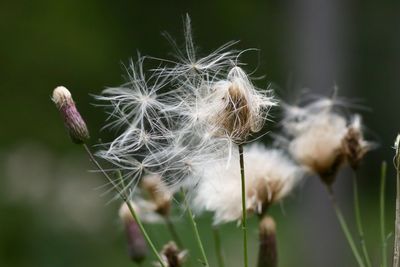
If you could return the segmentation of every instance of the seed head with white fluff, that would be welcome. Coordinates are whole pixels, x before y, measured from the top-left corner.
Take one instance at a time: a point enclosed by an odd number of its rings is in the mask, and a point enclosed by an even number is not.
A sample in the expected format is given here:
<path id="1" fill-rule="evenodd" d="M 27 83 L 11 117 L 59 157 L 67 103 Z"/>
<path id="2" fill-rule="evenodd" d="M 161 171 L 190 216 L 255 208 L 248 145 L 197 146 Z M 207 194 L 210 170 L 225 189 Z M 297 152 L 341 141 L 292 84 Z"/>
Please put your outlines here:
<path id="1" fill-rule="evenodd" d="M 303 175 L 303 170 L 299 167 L 286 156 L 283 151 L 276 149 L 269 149 L 259 144 L 252 145 L 245 149 L 246 198 L 247 211 L 250 213 L 263 214 L 269 206 L 280 201 L 291 192 L 294 187 L 300 182 Z M 216 224 L 240 220 L 242 216 L 241 200 L 240 183 L 240 172 L 238 164 L 232 164 L 227 168 L 225 162 L 216 162 L 205 167 L 205 174 L 197 188 L 193 200 L 193 206 L 197 208 L 201 211 L 204 210 L 214 212 L 214 223 Z M 239 156 L 235 154 L 235 158 Z"/>
<path id="2" fill-rule="evenodd" d="M 250 78 L 239 65 L 237 51 L 229 50 L 232 43 L 225 45 L 204 57 L 197 56 L 191 33 L 190 19 L 187 17 L 185 33 L 185 52 L 178 50 L 175 42 L 170 39 L 177 55 L 175 60 L 166 60 L 140 56 L 137 62 L 131 63 L 129 69 L 128 82 L 120 87 L 106 89 L 98 98 L 108 110 L 109 115 L 107 127 L 118 132 L 118 136 L 110 142 L 103 144 L 103 149 L 98 152 L 98 156 L 110 162 L 123 173 L 126 187 L 136 187 L 143 175 L 158 175 L 173 192 L 183 187 L 194 188 L 204 176 L 204 166 L 215 161 L 230 161 L 235 146 L 249 140 L 252 134 L 260 131 L 267 119 L 269 110 L 275 103 L 270 90 L 260 90 L 253 85 Z M 157 62 L 157 67 L 146 71 L 144 61 Z"/>
<path id="3" fill-rule="evenodd" d="M 333 182 L 340 167 L 347 163 L 353 168 L 357 167 L 365 153 L 372 148 L 372 143 L 368 142 L 364 139 L 362 131 L 361 116 L 355 115 L 352 119 L 348 119 L 340 109 L 340 103 L 335 101 L 335 99 L 318 99 L 302 107 L 296 106 L 285 106 L 286 115 L 282 123 L 284 131 L 289 138 L 288 149 L 293 158 L 300 164 L 308 169 L 309 171 L 319 175 L 323 182 L 329 185 Z"/>

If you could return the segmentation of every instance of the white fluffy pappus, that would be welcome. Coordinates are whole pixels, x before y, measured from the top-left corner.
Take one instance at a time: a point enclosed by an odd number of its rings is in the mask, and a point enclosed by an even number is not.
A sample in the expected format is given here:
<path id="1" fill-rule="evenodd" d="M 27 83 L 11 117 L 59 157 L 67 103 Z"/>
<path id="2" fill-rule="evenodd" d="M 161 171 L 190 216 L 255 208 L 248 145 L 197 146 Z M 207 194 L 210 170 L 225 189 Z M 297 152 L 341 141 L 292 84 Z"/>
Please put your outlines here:
<path id="1" fill-rule="evenodd" d="M 294 187 L 300 182 L 303 176 L 303 170 L 299 167 L 286 156 L 282 150 L 274 149 L 269 149 L 259 144 L 255 144 L 245 148 L 244 159 L 245 164 L 246 188 L 246 198 L 247 211 L 250 213 L 262 214 L 270 205 L 280 201 L 291 192 Z M 241 189 L 240 169 L 238 164 L 232 164 L 228 167 L 222 162 L 216 162 L 205 167 L 205 171 L 204 176 L 195 191 L 193 198 L 193 205 L 199 212 L 204 210 L 214 212 L 214 223 L 216 224 L 240 220 L 242 216 L 241 195 Z M 239 155 L 235 154 L 233 159 L 239 161 Z"/>
<path id="2" fill-rule="evenodd" d="M 343 164 L 348 163 L 354 168 L 356 168 L 367 151 L 372 148 L 372 143 L 365 141 L 363 136 L 361 119 L 361 115 L 354 115 L 350 120 L 345 116 L 343 111 L 341 112 L 339 108 L 339 103 L 335 102 L 335 99 L 318 99 L 302 107 L 285 105 L 285 117 L 282 123 L 283 129 L 288 138 L 288 150 L 294 159 L 310 171 L 319 175 L 325 183 L 330 184 L 333 182 L 338 170 Z"/>
<path id="3" fill-rule="evenodd" d="M 139 57 L 138 61 L 130 64 L 128 82 L 120 87 L 106 89 L 101 96 L 96 97 L 108 108 L 109 117 L 106 128 L 117 130 L 118 136 L 110 142 L 103 144 L 97 155 L 115 166 L 109 171 L 121 170 L 127 188 L 135 187 L 143 176 L 147 174 L 160 176 L 165 184 L 173 191 L 196 186 L 203 177 L 204 166 L 215 161 L 229 161 L 234 147 L 239 143 L 247 142 L 251 134 L 260 131 L 268 117 L 268 112 L 275 103 L 270 90 L 260 90 L 253 85 L 250 78 L 239 65 L 236 51 L 228 50 L 232 44 L 228 43 L 207 56 L 197 59 L 191 33 L 190 19 L 187 17 L 185 35 L 185 50 L 180 52 L 173 41 L 178 61 L 157 59 L 148 57 Z M 146 59 L 156 60 L 159 67 L 146 72 L 143 66 Z"/>

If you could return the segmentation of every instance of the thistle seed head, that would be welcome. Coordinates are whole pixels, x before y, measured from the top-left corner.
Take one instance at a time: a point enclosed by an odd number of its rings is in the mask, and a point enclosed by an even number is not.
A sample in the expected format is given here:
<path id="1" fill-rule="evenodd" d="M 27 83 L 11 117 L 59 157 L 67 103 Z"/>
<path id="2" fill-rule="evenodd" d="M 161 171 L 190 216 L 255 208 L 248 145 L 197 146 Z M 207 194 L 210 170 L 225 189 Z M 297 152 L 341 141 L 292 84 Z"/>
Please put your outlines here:
<path id="1" fill-rule="evenodd" d="M 106 89 L 97 99 L 104 101 L 102 105 L 108 108 L 109 117 L 106 127 L 117 130 L 119 135 L 112 142 L 104 144 L 104 149 L 97 154 L 112 164 L 130 179 L 127 184 L 133 187 L 138 185 L 145 172 L 158 175 L 171 191 L 176 192 L 181 188 L 192 189 L 204 178 L 203 169 L 210 162 L 225 161 L 225 166 L 231 160 L 235 145 L 249 141 L 251 134 L 260 131 L 267 119 L 269 110 L 275 103 L 270 89 L 260 90 L 253 85 L 248 75 L 241 67 L 239 59 L 241 52 L 231 49 L 233 42 L 226 44 L 204 57 L 198 55 L 191 34 L 190 18 L 186 18 L 184 49 L 180 50 L 172 38 L 167 37 L 173 46 L 176 58 L 162 59 L 139 55 L 137 62 L 132 62 L 128 68 L 128 79 L 126 83 L 118 87 Z M 156 63 L 155 69 L 145 70 L 145 62 Z M 169 207 L 156 204 L 160 207 L 159 212 L 167 214 Z M 139 161 L 144 168 L 138 166 Z M 163 204 L 169 203 L 163 200 Z"/>
<path id="2" fill-rule="evenodd" d="M 361 119 L 359 115 L 354 116 L 353 120 L 349 122 L 348 118 L 344 116 L 345 112 L 340 112 L 339 106 L 340 102 L 336 103 L 334 99 L 318 99 L 303 107 L 291 106 L 285 106 L 286 115 L 283 121 L 283 127 L 284 131 L 288 136 L 288 142 L 289 152 L 296 161 L 313 173 L 317 174 L 325 184 L 330 185 L 334 182 L 339 169 L 347 163 L 354 169 L 356 169 L 364 156 L 372 147 L 371 143 L 364 140 L 362 132 Z"/>
<path id="3" fill-rule="evenodd" d="M 88 140 L 90 136 L 89 137 L 89 132 L 85 122 L 78 111 L 70 93 L 69 90 L 62 86 L 58 86 L 60 87 L 55 88 L 53 92 L 52 99 L 56 106 L 60 112 L 64 121 L 65 126 L 73 142 L 77 144 L 81 144 Z"/>
<path id="4" fill-rule="evenodd" d="M 209 105 L 211 103 L 211 115 L 210 120 L 217 128 L 221 129 L 222 133 L 232 138 L 233 142 L 240 143 L 245 141 L 251 133 L 255 133 L 260 131 L 267 117 L 269 109 L 276 104 L 272 97 L 267 95 L 270 93 L 263 94 L 256 90 L 256 89 L 250 81 L 248 75 L 239 66 L 234 66 L 227 75 L 227 80 L 218 81 L 213 87 L 213 91 L 210 97 Z"/>
<path id="5" fill-rule="evenodd" d="M 246 147 L 244 152 L 245 158 L 246 196 L 247 213 L 252 214 L 263 215 L 270 206 L 284 199 L 301 180 L 303 175 L 303 170 L 300 168 L 285 155 L 283 151 L 275 149 L 268 149 L 260 145 L 254 145 Z M 192 205 L 200 211 L 205 210 L 214 212 L 214 223 L 216 224 L 240 220 L 242 215 L 241 199 L 240 184 L 240 170 L 238 164 L 232 164 L 228 167 L 222 162 L 214 162 L 204 166 L 204 177 L 197 186 Z M 235 154 L 233 161 L 236 162 L 238 155 Z"/>

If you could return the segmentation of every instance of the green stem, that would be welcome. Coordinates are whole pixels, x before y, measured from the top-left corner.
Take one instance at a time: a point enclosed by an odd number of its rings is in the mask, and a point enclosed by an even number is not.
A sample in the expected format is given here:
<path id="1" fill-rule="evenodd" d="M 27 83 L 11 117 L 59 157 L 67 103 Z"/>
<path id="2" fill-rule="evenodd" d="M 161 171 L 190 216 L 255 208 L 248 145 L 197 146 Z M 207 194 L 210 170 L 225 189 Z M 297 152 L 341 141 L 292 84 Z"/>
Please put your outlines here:
<path id="1" fill-rule="evenodd" d="M 222 249 L 221 240 L 218 227 L 216 226 L 214 226 L 213 229 L 213 234 L 215 246 L 216 253 L 218 264 L 219 267 L 223 267 L 225 266 L 224 262 L 224 258 Z"/>
<path id="2" fill-rule="evenodd" d="M 360 267 L 365 267 L 364 263 L 357 248 L 349 230 L 347 224 L 334 196 L 332 188 L 329 186 L 327 186 L 328 194 L 335 211 L 337 217 L 343 232 L 344 233 L 347 240 L 355 258 L 357 262 Z"/>
<path id="3" fill-rule="evenodd" d="M 381 229 L 382 261 L 382 267 L 387 267 L 387 242 L 385 226 L 385 188 L 386 178 L 387 166 L 386 162 L 382 162 L 381 170 L 380 193 L 380 223 Z"/>
<path id="4" fill-rule="evenodd" d="M 143 235 L 151 248 L 151 249 L 162 267 L 166 267 L 163 260 L 162 259 L 150 238 L 147 233 L 140 219 L 135 211 L 132 206 L 128 198 L 119 188 L 112 179 L 104 170 L 95 158 L 86 144 L 82 144 L 89 157 L 99 170 L 113 186 L 119 195 L 127 205 L 131 213 L 139 227 Z M 121 173 L 119 172 L 118 171 L 119 179 L 122 179 Z"/>
<path id="5" fill-rule="evenodd" d="M 394 239 L 393 258 L 393 267 L 399 267 L 400 265 L 399 256 L 400 258 L 400 203 L 400 157 L 399 153 L 400 149 L 400 140 L 399 142 L 400 135 L 398 135 L 396 141 L 396 154 L 395 158 L 396 178 L 396 204 L 395 225 L 395 235 Z"/>
<path id="6" fill-rule="evenodd" d="M 244 166 L 243 147 L 244 146 L 240 144 L 238 145 L 239 153 L 240 166 L 241 180 L 241 185 L 242 205 L 242 221 L 243 241 L 244 265 L 244 267 L 248 267 L 248 263 L 247 242 L 247 218 L 246 197 L 245 176 Z"/>
<path id="7" fill-rule="evenodd" d="M 182 188 L 181 190 L 182 196 L 184 201 L 185 207 L 187 210 L 192 227 L 192 229 L 195 235 L 197 243 L 199 247 L 203 260 L 203 262 L 204 266 L 209 267 L 208 259 L 207 258 L 201 239 L 198 229 L 197 224 L 195 220 L 191 209 L 188 203 L 185 192 Z"/>
<path id="8" fill-rule="evenodd" d="M 361 216 L 359 201 L 358 184 L 356 171 L 354 169 L 353 174 L 353 183 L 354 207 L 356 222 L 357 227 L 360 241 L 362 250 L 364 256 L 365 262 L 367 267 L 371 267 L 371 263 L 366 244 L 365 239 Z"/>
<path id="9" fill-rule="evenodd" d="M 168 215 L 166 216 L 164 216 L 165 221 L 168 229 L 174 241 L 175 241 L 179 248 L 183 249 L 183 244 L 177 232 L 173 223 Z"/>

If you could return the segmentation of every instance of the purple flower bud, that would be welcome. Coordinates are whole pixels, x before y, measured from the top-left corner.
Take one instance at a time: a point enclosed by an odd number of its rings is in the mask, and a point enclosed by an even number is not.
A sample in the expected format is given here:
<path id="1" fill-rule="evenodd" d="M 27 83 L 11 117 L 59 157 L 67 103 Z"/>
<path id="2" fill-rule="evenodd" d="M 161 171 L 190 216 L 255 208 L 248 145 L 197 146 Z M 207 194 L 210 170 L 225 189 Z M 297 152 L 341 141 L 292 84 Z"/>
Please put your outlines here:
<path id="1" fill-rule="evenodd" d="M 74 143 L 79 144 L 83 143 L 89 139 L 89 132 L 85 122 L 78 111 L 70 93 L 65 87 L 61 86 L 55 88 L 53 92 L 52 99 L 56 106 L 60 112 L 63 118 L 65 126 L 68 131 L 71 138 Z"/>
<path id="2" fill-rule="evenodd" d="M 123 203 L 119 211 L 119 215 L 124 224 L 126 234 L 127 238 L 129 258 L 136 263 L 140 263 L 146 258 L 148 251 L 147 243 L 143 236 L 143 235 L 138 225 L 132 215 L 126 203 Z M 132 202 L 131 204 L 136 211 L 137 208 Z"/>

